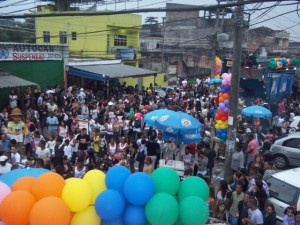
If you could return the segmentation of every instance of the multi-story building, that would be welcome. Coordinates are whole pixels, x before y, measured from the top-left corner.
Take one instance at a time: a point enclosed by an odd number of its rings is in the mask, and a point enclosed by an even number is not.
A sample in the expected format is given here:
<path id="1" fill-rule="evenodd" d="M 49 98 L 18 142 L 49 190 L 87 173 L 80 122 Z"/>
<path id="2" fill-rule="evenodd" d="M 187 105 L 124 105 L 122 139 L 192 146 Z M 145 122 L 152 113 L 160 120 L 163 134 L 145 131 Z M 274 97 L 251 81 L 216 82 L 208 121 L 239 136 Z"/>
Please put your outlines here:
<path id="1" fill-rule="evenodd" d="M 289 48 L 289 33 L 283 30 L 274 30 L 270 28 L 266 27 L 260 27 L 249 30 L 248 39 L 248 52 L 251 53 L 257 52 L 256 53 L 260 54 L 262 49 L 265 49 L 269 57 L 270 56 L 276 56 L 287 53 Z"/>
<path id="2" fill-rule="evenodd" d="M 81 16 L 64 16 L 62 11 L 61 15 L 53 17 L 41 18 L 36 18 L 36 42 L 39 44 L 67 44 L 69 47 L 70 57 L 89 58 L 118 59 L 122 59 L 122 63 L 132 66 L 138 66 L 138 61 L 140 57 L 139 50 L 139 33 L 141 25 L 141 16 L 133 14 L 109 15 Z M 38 13 L 48 13 L 54 10 L 53 6 L 49 5 L 39 7 Z M 80 11 L 74 11 L 74 13 L 80 13 Z"/>
<path id="3" fill-rule="evenodd" d="M 230 17 L 233 13 L 228 9 L 224 9 L 223 13 L 214 11 L 167 11 L 161 28 L 162 40 L 161 37 L 140 37 L 141 43 L 142 62 L 145 61 L 143 64 L 146 68 L 153 69 L 153 64 L 158 67 L 156 64 L 161 63 L 162 70 L 166 72 L 169 81 L 176 80 L 177 77 L 186 77 L 190 79 L 197 77 L 211 76 L 211 69 L 214 62 L 214 53 L 223 59 L 232 57 L 233 45 L 234 19 Z M 167 3 L 166 8 L 179 8 L 194 7 L 191 5 Z M 245 26 L 244 33 L 243 50 L 246 50 L 247 41 L 247 26 Z"/>

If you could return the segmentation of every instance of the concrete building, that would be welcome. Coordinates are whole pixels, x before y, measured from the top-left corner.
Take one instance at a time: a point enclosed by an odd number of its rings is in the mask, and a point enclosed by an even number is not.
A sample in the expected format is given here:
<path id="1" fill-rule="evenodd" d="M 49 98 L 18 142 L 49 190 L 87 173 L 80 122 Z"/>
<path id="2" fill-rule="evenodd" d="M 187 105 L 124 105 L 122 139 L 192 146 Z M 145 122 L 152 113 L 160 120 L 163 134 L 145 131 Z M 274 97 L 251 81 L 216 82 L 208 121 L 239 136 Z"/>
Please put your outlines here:
<path id="1" fill-rule="evenodd" d="M 69 47 L 71 57 L 86 58 L 121 59 L 124 64 L 132 66 L 138 66 L 138 62 L 140 57 L 139 50 L 139 32 L 141 25 L 141 16 L 133 14 L 110 15 L 106 16 L 63 16 L 63 12 L 60 16 L 45 18 L 36 18 L 36 39 L 38 44 L 67 44 Z M 50 6 L 43 6 L 39 8 L 38 13 L 44 13 L 55 9 Z M 74 13 L 78 13 L 78 11 L 74 11 Z"/>
<path id="2" fill-rule="evenodd" d="M 171 12 L 167 11 L 163 23 L 161 30 L 163 38 L 159 37 L 148 37 L 146 38 L 140 37 L 142 50 L 142 60 L 146 61 L 143 65 L 154 70 L 153 64 L 159 68 L 158 64 L 161 64 L 162 71 L 165 71 L 169 81 L 173 81 L 178 77 L 187 77 L 191 79 L 198 77 L 210 76 L 212 64 L 214 63 L 213 56 L 214 51 L 222 58 L 231 58 L 232 54 L 233 46 L 234 19 L 231 18 L 232 14 L 231 9 L 225 9 L 221 17 L 218 12 L 209 11 L 193 12 L 189 11 Z M 179 8 L 192 7 L 190 5 L 167 3 L 166 8 Z M 243 43 L 243 47 L 246 51 L 247 39 L 247 29 L 245 29 L 245 38 Z"/>
<path id="3" fill-rule="evenodd" d="M 265 49 L 269 57 L 270 56 L 276 56 L 287 53 L 289 48 L 289 33 L 285 31 L 281 30 L 272 30 L 271 28 L 265 27 L 260 27 L 249 30 L 248 39 L 248 52 L 251 53 L 255 53 L 260 54 L 263 47 Z"/>

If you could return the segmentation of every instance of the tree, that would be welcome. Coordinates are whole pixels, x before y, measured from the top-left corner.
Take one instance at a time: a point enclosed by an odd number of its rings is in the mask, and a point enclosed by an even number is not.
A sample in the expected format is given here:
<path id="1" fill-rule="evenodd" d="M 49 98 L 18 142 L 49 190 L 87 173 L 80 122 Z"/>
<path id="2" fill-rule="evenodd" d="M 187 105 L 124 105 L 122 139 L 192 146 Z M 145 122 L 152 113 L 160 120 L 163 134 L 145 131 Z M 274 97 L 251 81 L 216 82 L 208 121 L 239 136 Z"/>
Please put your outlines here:
<path id="1" fill-rule="evenodd" d="M 35 28 L 34 19 L 27 19 L 23 22 L 19 22 L 14 20 L 1 20 L 0 22 L 4 26 L 0 28 L 0 42 L 8 42 L 29 43 L 35 43 Z"/>
<path id="2" fill-rule="evenodd" d="M 151 31 L 149 32 L 153 35 L 158 33 L 160 28 L 160 26 L 158 22 L 158 17 L 157 17 L 149 16 L 151 17 L 147 17 L 145 20 L 145 25 L 143 26 Z"/>

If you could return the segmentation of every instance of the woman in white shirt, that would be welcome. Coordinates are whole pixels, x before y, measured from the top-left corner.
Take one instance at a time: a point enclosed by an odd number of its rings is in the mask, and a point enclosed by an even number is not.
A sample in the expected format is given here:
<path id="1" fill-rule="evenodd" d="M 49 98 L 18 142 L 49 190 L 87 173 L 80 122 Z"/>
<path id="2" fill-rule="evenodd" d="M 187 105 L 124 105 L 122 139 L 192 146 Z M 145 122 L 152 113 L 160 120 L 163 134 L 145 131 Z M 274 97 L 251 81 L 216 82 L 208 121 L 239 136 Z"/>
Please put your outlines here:
<path id="1" fill-rule="evenodd" d="M 38 159 L 39 158 L 40 158 L 44 160 L 48 158 L 50 158 L 51 154 L 49 149 L 45 147 L 46 145 L 46 144 L 45 140 L 41 140 L 39 144 L 39 148 L 38 146 L 35 152 L 35 153 Z"/>
<path id="2" fill-rule="evenodd" d="M 108 155 L 110 156 L 110 159 L 112 159 L 114 154 L 116 153 L 117 149 L 117 145 L 113 137 L 112 139 L 111 137 L 110 141 L 107 146 Z"/>
<path id="3" fill-rule="evenodd" d="M 61 121 L 60 126 L 58 128 L 58 135 L 63 138 L 63 139 L 67 137 L 68 133 L 68 128 L 65 124 L 64 121 Z"/>

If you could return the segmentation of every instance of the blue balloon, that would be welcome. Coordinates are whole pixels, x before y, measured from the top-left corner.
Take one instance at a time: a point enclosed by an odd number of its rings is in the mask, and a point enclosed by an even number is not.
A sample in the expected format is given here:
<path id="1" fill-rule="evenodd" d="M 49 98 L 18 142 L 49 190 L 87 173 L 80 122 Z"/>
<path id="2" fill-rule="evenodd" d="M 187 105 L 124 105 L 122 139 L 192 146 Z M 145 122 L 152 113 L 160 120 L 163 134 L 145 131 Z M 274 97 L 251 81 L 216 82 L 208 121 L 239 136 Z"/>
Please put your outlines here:
<path id="1" fill-rule="evenodd" d="M 15 181 L 22 177 L 27 176 L 31 176 L 36 178 L 45 173 L 50 172 L 49 170 L 41 168 L 25 168 L 23 169 L 17 169 L 0 176 L 0 181 L 4 182 L 6 184 L 10 187 L 14 184 Z"/>
<path id="2" fill-rule="evenodd" d="M 118 218 L 122 215 L 125 208 L 125 200 L 121 194 L 117 191 L 113 190 L 106 190 L 101 193 L 98 196 L 95 202 L 95 208 L 97 213 L 101 218 L 101 219 L 109 221 L 114 220 Z"/>
<path id="3" fill-rule="evenodd" d="M 144 207 L 138 206 L 129 205 L 126 209 L 124 214 L 123 218 L 125 225 L 144 225 L 146 224 L 146 220 L 145 211 Z"/>
<path id="4" fill-rule="evenodd" d="M 148 175 L 144 173 L 140 172 L 133 174 L 129 176 L 125 182 L 123 191 L 126 198 L 130 203 L 137 206 L 144 206 L 154 193 L 155 189 L 154 183 L 151 177 Z"/>
<path id="5" fill-rule="evenodd" d="M 123 223 L 123 219 L 124 218 L 120 217 L 114 220 L 109 220 L 111 221 L 103 220 L 102 218 L 101 222 L 101 225 L 125 225 L 124 221 Z"/>
<path id="6" fill-rule="evenodd" d="M 123 194 L 123 187 L 126 180 L 130 175 L 131 174 L 127 167 L 121 166 L 113 166 L 106 174 L 105 179 L 106 185 L 108 189 L 112 189 L 117 191 Z"/>

